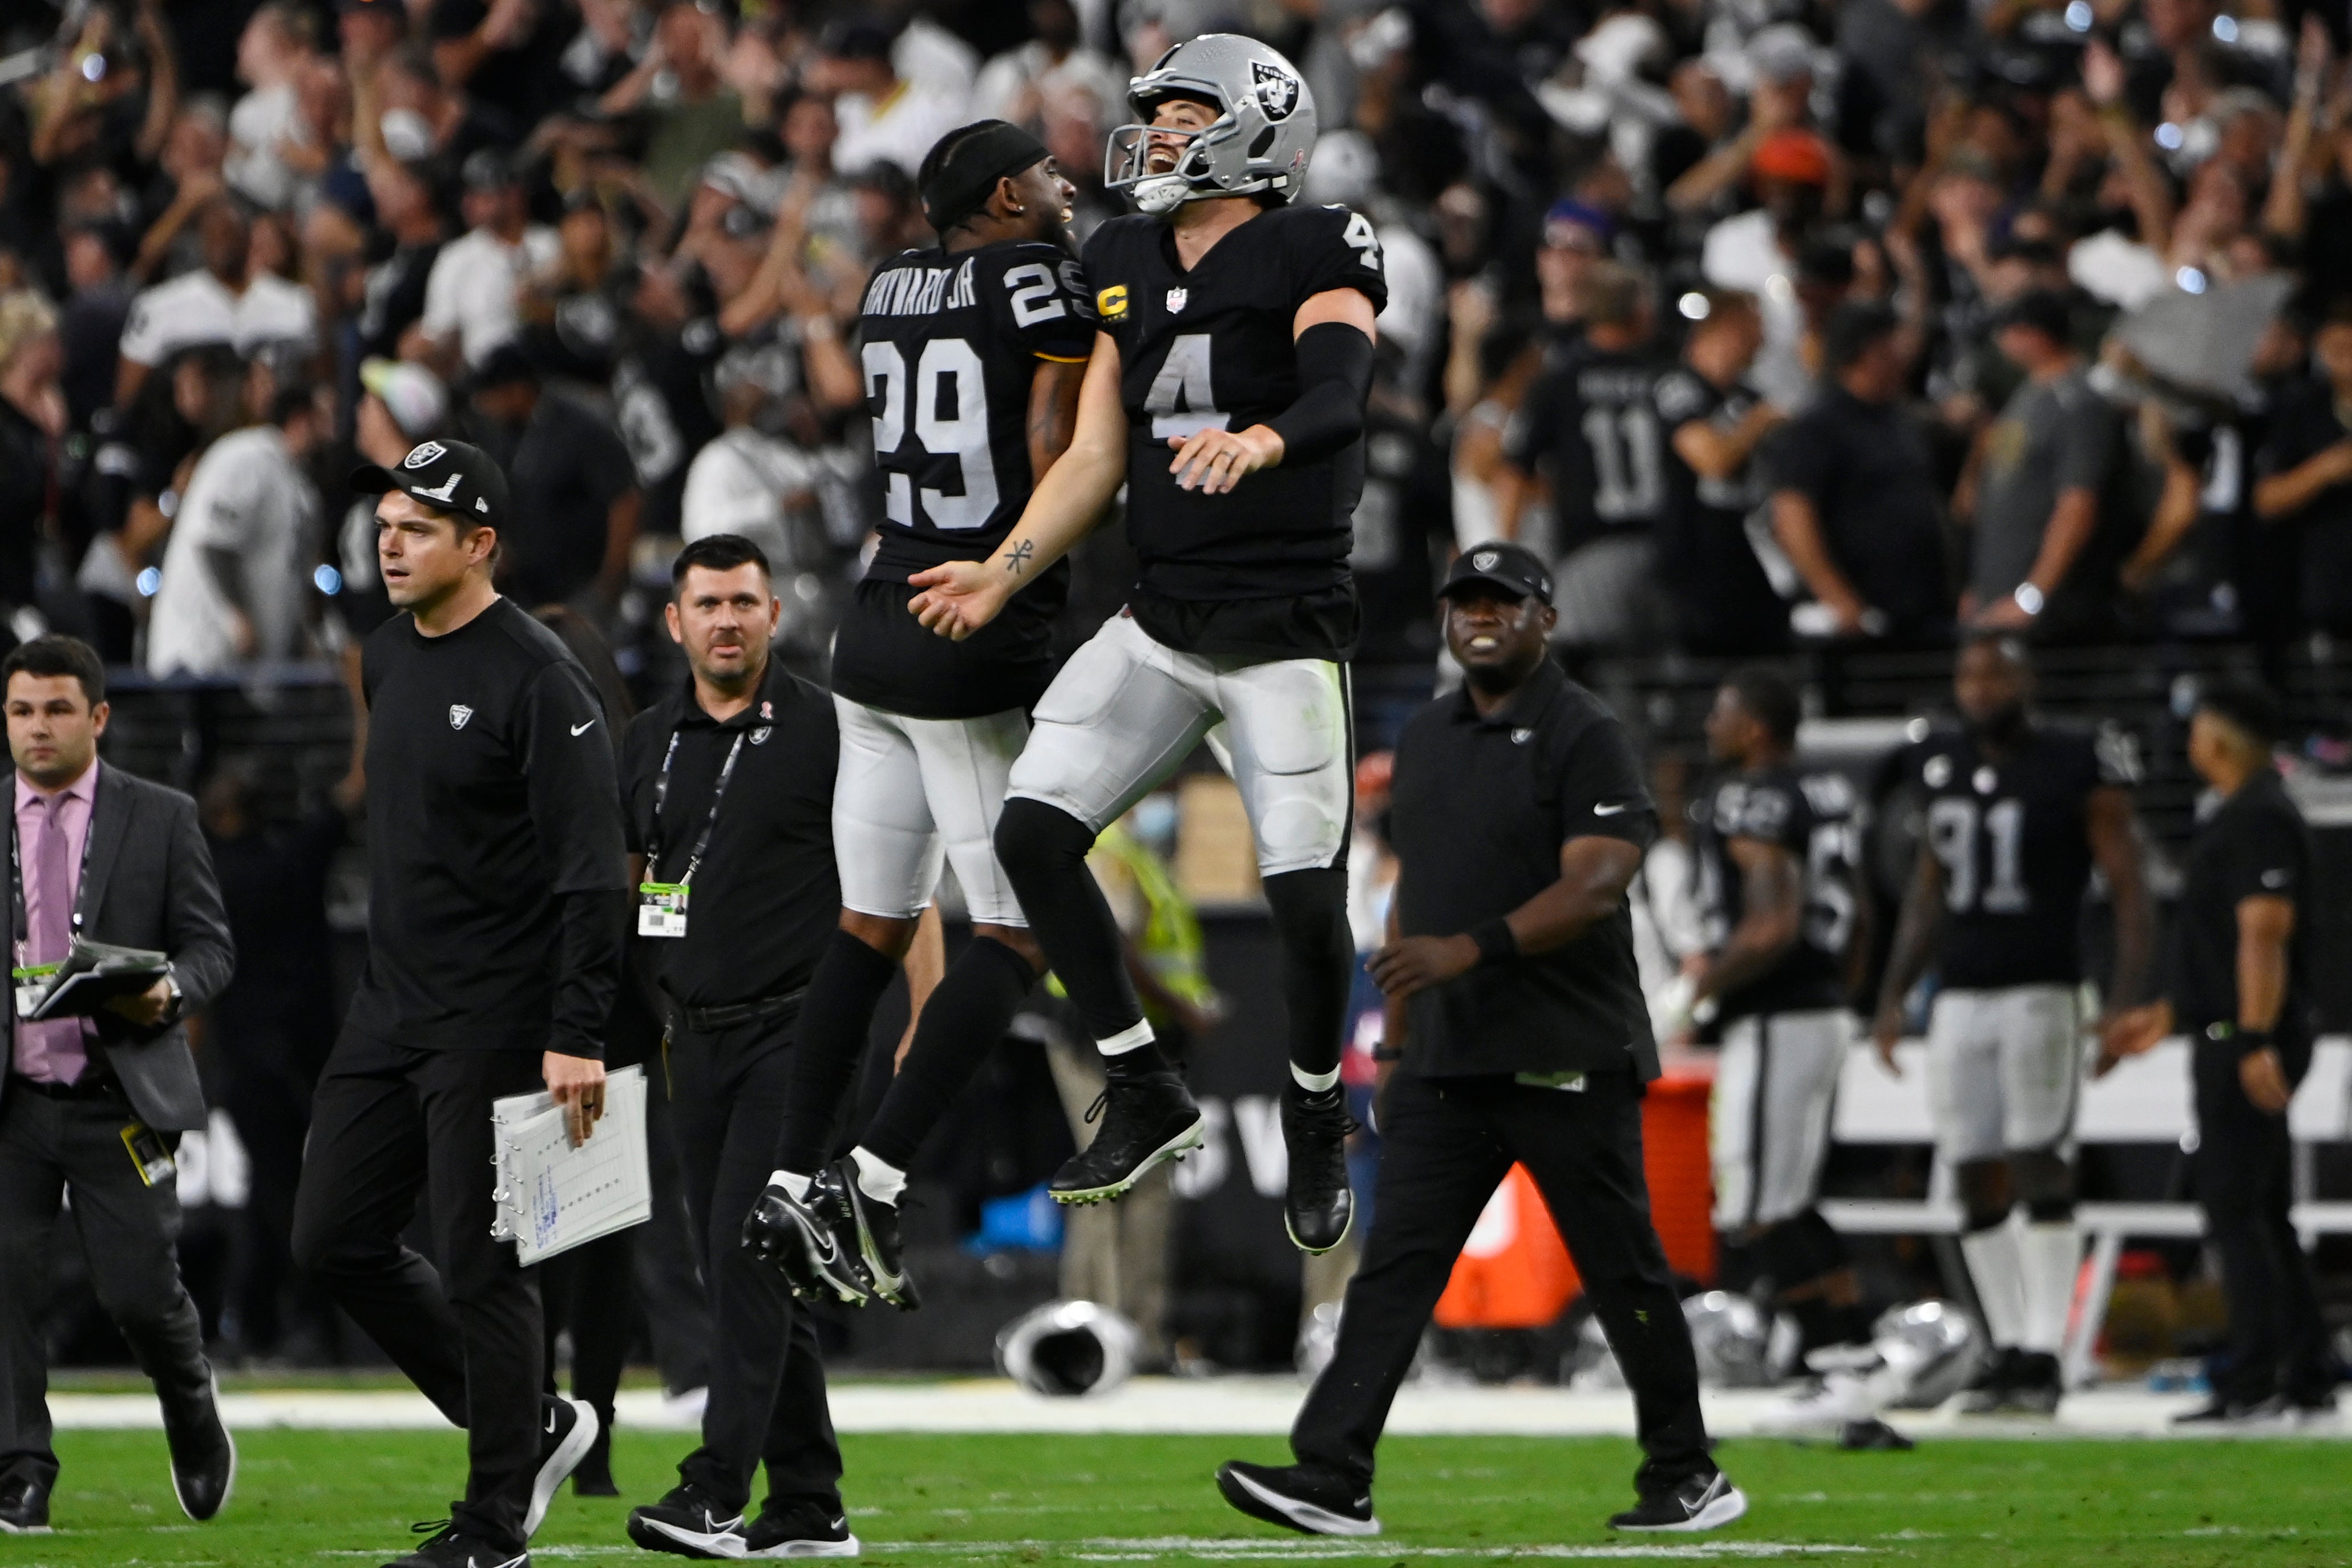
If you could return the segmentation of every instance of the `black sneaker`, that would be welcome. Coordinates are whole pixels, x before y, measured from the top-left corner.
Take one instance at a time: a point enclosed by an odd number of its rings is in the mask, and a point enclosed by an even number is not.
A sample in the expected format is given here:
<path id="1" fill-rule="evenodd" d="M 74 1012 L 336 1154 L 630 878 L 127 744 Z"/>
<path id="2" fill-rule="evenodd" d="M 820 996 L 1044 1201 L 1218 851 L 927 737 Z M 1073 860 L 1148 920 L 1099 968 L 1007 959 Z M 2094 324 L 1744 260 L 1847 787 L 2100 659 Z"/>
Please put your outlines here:
<path id="1" fill-rule="evenodd" d="M 2000 1410 L 2009 1413 L 2044 1416 L 2054 1415 L 2063 1395 L 2063 1372 L 2057 1356 L 2047 1352 L 2020 1352 Z"/>
<path id="2" fill-rule="evenodd" d="M 2268 1419 L 2277 1415 L 2278 1405 L 2273 1401 L 2248 1403 L 2215 1394 L 2206 1405 L 2171 1416 L 2170 1424 L 2175 1426 L 2217 1428 L 2253 1423 Z"/>
<path id="3" fill-rule="evenodd" d="M 48 1489 L 29 1478 L 13 1478 L 0 1481 L 0 1534 L 50 1533 Z"/>
<path id="4" fill-rule="evenodd" d="M 1738 1520 L 1748 1510 L 1748 1499 L 1718 1470 L 1692 1476 L 1670 1490 L 1656 1493 L 1642 1500 L 1634 1508 L 1613 1516 L 1609 1521 L 1610 1528 L 1623 1531 L 1694 1532 L 1717 1529 Z"/>
<path id="5" fill-rule="evenodd" d="M 1113 1075 L 1087 1114 L 1088 1122 L 1101 1120 L 1093 1141 L 1057 1172 L 1049 1184 L 1049 1194 L 1057 1203 L 1084 1205 L 1118 1199 L 1151 1169 L 1169 1158 L 1179 1158 L 1202 1144 L 1205 1121 L 1178 1075 L 1171 1070 L 1125 1077 Z"/>
<path id="6" fill-rule="evenodd" d="M 521 1526 L 525 1541 L 537 1531 L 563 1480 L 575 1469 L 595 1441 L 602 1426 L 593 1408 L 583 1401 L 541 1396 L 541 1460 L 533 1480 L 531 1494 Z"/>
<path id="7" fill-rule="evenodd" d="M 771 1181 L 742 1224 L 744 1247 L 782 1272 L 796 1296 L 809 1301 L 834 1300 L 855 1305 L 868 1299 L 853 1247 L 844 1247 L 841 1237 L 854 1235 L 855 1223 L 835 1172 L 829 1168 L 814 1176 L 804 1198 L 795 1199 L 781 1182 Z"/>
<path id="8" fill-rule="evenodd" d="M 903 1310 L 914 1310 L 921 1304 L 915 1285 L 904 1269 L 898 1206 L 866 1194 L 857 1183 L 855 1161 L 845 1157 L 824 1173 L 838 1185 L 838 1202 L 846 1209 L 852 1223 L 835 1237 L 838 1247 L 854 1250 L 863 1267 L 863 1278 L 874 1296 Z"/>
<path id="9" fill-rule="evenodd" d="M 1838 1443 L 1840 1449 L 1853 1451 L 1909 1451 L 1916 1447 L 1914 1442 L 1885 1422 L 1875 1417 L 1847 1421 L 1840 1430 Z"/>
<path id="10" fill-rule="evenodd" d="M 746 1533 L 744 1555 L 751 1558 L 854 1557 L 860 1555 L 862 1545 L 847 1526 L 845 1516 L 839 1509 L 800 1503 L 782 1508 L 765 1507 Z"/>
<path id="11" fill-rule="evenodd" d="M 1304 1533 L 1361 1537 L 1380 1534 L 1382 1526 L 1373 1513 L 1368 1488 L 1325 1472 L 1300 1466 L 1276 1467 L 1229 1460 L 1215 1472 L 1218 1489 L 1232 1507 L 1250 1516 Z"/>
<path id="12" fill-rule="evenodd" d="M 1337 1086 L 1320 1092 L 1308 1092 L 1293 1081 L 1281 1098 L 1281 1122 L 1287 1156 L 1287 1176 L 1285 1198 L 1286 1228 L 1295 1246 L 1312 1256 L 1326 1253 L 1343 1242 L 1352 1224 L 1352 1198 L 1344 1144 L 1356 1125 L 1346 1110 L 1343 1091 Z"/>
<path id="13" fill-rule="evenodd" d="M 1974 1415 L 1990 1414 L 2003 1410 L 2018 1374 L 2018 1364 L 2022 1352 L 2013 1347 L 2000 1347 L 1996 1349 L 1957 1397 L 1956 1408 L 1959 1414 Z"/>
<path id="14" fill-rule="evenodd" d="M 226 1505 L 233 1491 L 237 1465 L 236 1448 L 218 1413 L 216 1382 L 209 1381 L 201 1394 L 178 1410 L 166 1410 L 164 1422 L 173 1492 L 188 1519 L 199 1523 L 210 1521 Z"/>
<path id="15" fill-rule="evenodd" d="M 633 1510 L 625 1528 L 630 1542 L 644 1549 L 698 1559 L 735 1559 L 744 1555 L 743 1517 L 740 1509 L 726 1510 L 701 1486 L 689 1482 L 677 1486 L 657 1502 Z"/>
<path id="16" fill-rule="evenodd" d="M 383 1564 L 382 1568 L 531 1568 L 528 1550 L 515 1551 L 492 1545 L 450 1521 L 433 1521 L 412 1525 L 412 1533 L 431 1535 L 407 1555 Z"/>

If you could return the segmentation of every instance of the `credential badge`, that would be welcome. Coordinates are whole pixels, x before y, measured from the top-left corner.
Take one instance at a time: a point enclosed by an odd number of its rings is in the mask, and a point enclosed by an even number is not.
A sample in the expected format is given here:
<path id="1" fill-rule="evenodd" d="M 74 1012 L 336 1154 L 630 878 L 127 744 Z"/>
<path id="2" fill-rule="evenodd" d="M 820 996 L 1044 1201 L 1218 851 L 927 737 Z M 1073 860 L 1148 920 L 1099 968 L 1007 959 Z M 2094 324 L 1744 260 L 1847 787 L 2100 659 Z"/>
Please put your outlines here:
<path id="1" fill-rule="evenodd" d="M 447 455 L 446 448 L 438 442 L 427 440 L 413 448 L 403 461 L 403 467 L 411 469 L 423 468 Z"/>
<path id="2" fill-rule="evenodd" d="M 1268 119 L 1276 121 L 1287 119 L 1299 102 L 1300 84 L 1297 79 L 1276 67 L 1261 61 L 1251 64 L 1255 92 Z"/>
<path id="3" fill-rule="evenodd" d="M 475 710 L 469 706 L 462 704 L 451 704 L 448 712 L 450 724 L 453 730 L 461 731 L 474 715 Z"/>

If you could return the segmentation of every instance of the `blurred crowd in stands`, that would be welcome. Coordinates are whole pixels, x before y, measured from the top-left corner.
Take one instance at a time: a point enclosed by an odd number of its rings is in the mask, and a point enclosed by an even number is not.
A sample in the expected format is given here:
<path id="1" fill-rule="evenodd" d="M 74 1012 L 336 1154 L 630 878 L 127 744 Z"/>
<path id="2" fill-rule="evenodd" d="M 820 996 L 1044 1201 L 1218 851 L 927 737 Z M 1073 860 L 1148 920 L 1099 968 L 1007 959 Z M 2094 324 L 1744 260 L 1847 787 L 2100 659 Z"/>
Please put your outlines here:
<path id="1" fill-rule="evenodd" d="M 530 605 L 570 605 L 640 668 L 660 568 L 675 541 L 726 529 L 761 540 L 789 585 L 789 653 L 815 669 L 876 511 L 854 324 L 876 258 L 929 240 L 910 174 L 941 132 L 983 115 L 1034 126 L 1076 185 L 1079 237 L 1116 210 L 1099 185 L 1106 130 L 1126 119 L 1124 80 L 1177 39 L 1220 27 L 1266 37 L 1307 71 L 1322 129 L 1307 195 L 1371 216 L 1391 278 L 1356 557 L 1368 610 L 1365 663 L 1432 661 L 1431 574 L 1455 545 L 1515 533 L 1558 563 L 1564 640 L 1589 648 L 1756 654 L 1818 641 L 1933 646 L 1970 625 L 2031 628 L 2051 640 L 2239 637 L 2276 643 L 2352 631 L 2352 87 L 2345 16 L 2254 0 L 29 0 L 0 26 L 0 621 L 88 635 L 112 661 L 205 676 L 339 651 L 388 614 L 345 470 L 455 434 L 507 463 L 521 514 L 503 543 L 507 587 Z"/>

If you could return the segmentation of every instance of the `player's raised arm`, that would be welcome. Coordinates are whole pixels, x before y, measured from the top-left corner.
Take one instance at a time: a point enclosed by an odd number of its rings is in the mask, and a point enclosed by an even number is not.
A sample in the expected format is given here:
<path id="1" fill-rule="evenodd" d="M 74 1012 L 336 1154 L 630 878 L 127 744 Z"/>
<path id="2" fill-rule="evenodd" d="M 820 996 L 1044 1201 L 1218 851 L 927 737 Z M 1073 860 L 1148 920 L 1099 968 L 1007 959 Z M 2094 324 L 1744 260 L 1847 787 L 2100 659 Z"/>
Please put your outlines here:
<path id="1" fill-rule="evenodd" d="M 1301 394 L 1289 408 L 1271 420 L 1235 433 L 1208 426 L 1187 437 L 1169 437 L 1169 446 L 1177 449 L 1170 468 L 1181 488 L 1213 494 L 1233 490 L 1245 474 L 1291 460 L 1318 461 L 1343 450 L 1360 436 L 1373 369 L 1376 310 L 1372 301 L 1355 287 L 1325 289 L 1305 300 L 1295 314 L 1293 330 Z"/>
<path id="2" fill-rule="evenodd" d="M 961 642 L 992 620 L 1011 595 L 1047 570 L 1094 527 L 1126 478 L 1127 418 L 1119 398 L 1120 353 L 1113 338 L 1098 332 L 1079 394 L 1076 428 L 1066 449 L 1039 480 L 1020 520 L 996 553 L 987 561 L 951 561 L 908 578 L 919 590 L 908 607 L 927 628 Z"/>

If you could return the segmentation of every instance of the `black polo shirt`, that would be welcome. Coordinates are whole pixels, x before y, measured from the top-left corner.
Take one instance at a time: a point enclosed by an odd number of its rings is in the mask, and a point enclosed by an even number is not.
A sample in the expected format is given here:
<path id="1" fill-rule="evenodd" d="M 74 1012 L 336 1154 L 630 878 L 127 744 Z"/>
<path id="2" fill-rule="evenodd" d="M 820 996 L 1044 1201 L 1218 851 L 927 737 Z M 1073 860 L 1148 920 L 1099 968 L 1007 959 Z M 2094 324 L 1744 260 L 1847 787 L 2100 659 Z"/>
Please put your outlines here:
<path id="1" fill-rule="evenodd" d="M 631 852 L 654 854 L 646 879 L 675 882 L 684 874 L 696 839 L 710 822 L 710 843 L 691 881 L 685 938 L 650 940 L 658 983 L 673 1001 L 697 1006 L 726 1005 L 791 992 L 805 984 L 839 917 L 840 899 L 830 820 L 839 740 L 830 695 L 771 661 L 756 700 L 724 722 L 711 718 L 696 700 L 690 678 L 631 724 L 621 753 L 622 791 Z M 739 738 L 742 747 L 714 821 L 710 810 L 719 775 Z M 674 735 L 677 742 L 658 824 L 654 820 L 657 783 Z"/>
<path id="2" fill-rule="evenodd" d="M 2308 931 L 2311 923 L 2313 849 L 2307 827 L 2275 772 L 2265 768 L 2228 798 L 2201 828 L 2189 858 L 2174 924 L 2170 989 L 2178 1023 L 2191 1037 L 2204 1037 L 2210 1026 L 2237 1024 L 2238 904 L 2248 898 L 2282 897 L 2295 904 L 2297 915 L 2288 943 L 2288 978 L 2285 997 L 2274 1029 L 2284 1044 L 2299 1044 L 2309 1033 Z"/>
<path id="3" fill-rule="evenodd" d="M 1397 748 L 1390 837 L 1402 863 L 1397 893 L 1400 927 L 1404 935 L 1453 935 L 1511 911 L 1559 879 L 1561 848 L 1571 838 L 1599 835 L 1645 847 L 1654 836 L 1657 819 L 1631 743 L 1620 723 L 1600 700 L 1548 661 L 1492 715 L 1478 716 L 1466 689 L 1432 701 L 1411 719 Z M 1629 907 L 1622 900 L 1617 910 L 1561 949 L 1480 967 L 1412 998 L 1405 1065 L 1426 1078 L 1532 1072 L 1633 1070 L 1645 1081 L 1658 1076 L 1656 1051 L 1636 970 Z"/>

